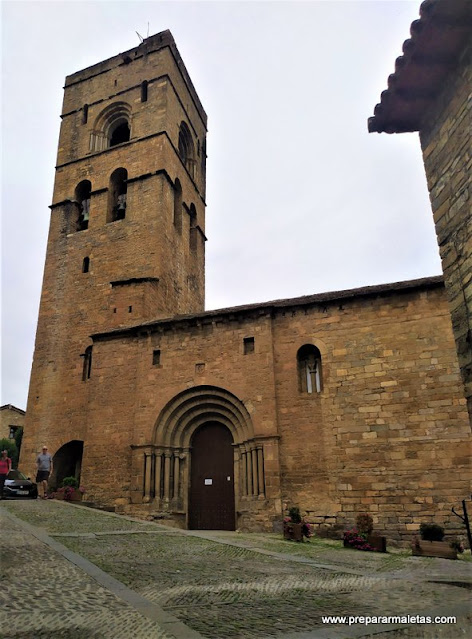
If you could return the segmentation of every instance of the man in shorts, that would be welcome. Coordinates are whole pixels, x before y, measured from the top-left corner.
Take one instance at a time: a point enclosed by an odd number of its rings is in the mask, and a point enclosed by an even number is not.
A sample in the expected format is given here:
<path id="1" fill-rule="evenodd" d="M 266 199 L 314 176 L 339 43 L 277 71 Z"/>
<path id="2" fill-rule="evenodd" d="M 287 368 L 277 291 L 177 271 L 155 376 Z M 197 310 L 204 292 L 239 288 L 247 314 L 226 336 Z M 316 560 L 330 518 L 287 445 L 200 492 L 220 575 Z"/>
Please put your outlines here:
<path id="1" fill-rule="evenodd" d="M 37 456 L 37 469 L 36 482 L 38 485 L 38 493 L 41 498 L 46 499 L 47 495 L 48 479 L 53 470 L 53 463 L 52 456 L 48 452 L 47 446 L 42 446 L 42 453 Z"/>

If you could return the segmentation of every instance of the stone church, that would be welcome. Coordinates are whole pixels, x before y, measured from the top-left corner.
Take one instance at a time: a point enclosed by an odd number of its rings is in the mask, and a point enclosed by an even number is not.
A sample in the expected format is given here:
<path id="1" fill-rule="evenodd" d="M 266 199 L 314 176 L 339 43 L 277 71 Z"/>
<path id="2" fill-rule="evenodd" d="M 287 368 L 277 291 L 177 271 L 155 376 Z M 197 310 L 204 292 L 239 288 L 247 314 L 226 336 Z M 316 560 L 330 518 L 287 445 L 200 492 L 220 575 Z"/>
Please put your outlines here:
<path id="1" fill-rule="evenodd" d="M 36 455 L 44 442 L 54 454 L 55 470 L 51 485 L 74 473 L 85 487 L 87 501 L 123 512 L 161 519 L 184 529 L 273 530 L 291 505 L 297 505 L 321 531 L 352 524 L 358 512 L 371 512 L 377 529 L 396 539 L 406 537 L 427 519 L 457 528 L 450 510 L 468 496 L 470 432 L 443 280 L 439 277 L 313 295 L 212 311 L 204 311 L 206 115 L 169 30 L 147 38 L 140 46 L 66 77 L 48 244 L 21 459 L 22 468 L 33 472 Z"/>

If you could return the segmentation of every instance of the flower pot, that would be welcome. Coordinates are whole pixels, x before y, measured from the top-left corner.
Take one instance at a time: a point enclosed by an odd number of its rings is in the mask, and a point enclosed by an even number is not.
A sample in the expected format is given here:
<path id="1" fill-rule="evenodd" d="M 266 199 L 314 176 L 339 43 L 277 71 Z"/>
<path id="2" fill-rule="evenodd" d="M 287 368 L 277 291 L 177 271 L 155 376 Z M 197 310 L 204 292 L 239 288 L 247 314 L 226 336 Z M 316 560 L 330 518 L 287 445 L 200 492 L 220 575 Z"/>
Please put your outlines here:
<path id="1" fill-rule="evenodd" d="M 439 541 L 428 541 L 416 539 L 412 544 L 412 554 L 415 556 L 437 557 L 449 559 L 457 559 L 457 551 L 450 546 L 449 542 Z"/>
<path id="2" fill-rule="evenodd" d="M 298 523 L 284 522 L 284 539 L 289 540 L 296 541 L 300 542 L 303 541 L 303 523 Z"/>
<path id="3" fill-rule="evenodd" d="M 79 502 L 82 501 L 83 494 L 78 490 L 73 490 L 75 491 L 72 491 L 66 500 L 69 501 L 75 502 Z"/>
<path id="4" fill-rule="evenodd" d="M 386 553 L 386 537 L 378 535 L 368 535 L 367 539 L 367 543 L 376 551 Z"/>
<path id="5" fill-rule="evenodd" d="M 64 500 L 64 493 L 59 492 L 55 492 L 54 495 L 54 499 L 59 500 Z"/>

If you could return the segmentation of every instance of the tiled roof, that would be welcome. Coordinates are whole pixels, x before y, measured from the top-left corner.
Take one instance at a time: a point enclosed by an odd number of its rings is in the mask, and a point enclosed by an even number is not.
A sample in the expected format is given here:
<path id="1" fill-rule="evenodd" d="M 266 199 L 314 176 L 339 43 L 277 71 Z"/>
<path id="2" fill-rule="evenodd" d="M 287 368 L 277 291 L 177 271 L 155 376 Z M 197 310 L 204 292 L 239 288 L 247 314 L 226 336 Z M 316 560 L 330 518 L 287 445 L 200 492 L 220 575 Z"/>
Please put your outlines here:
<path id="1" fill-rule="evenodd" d="M 14 406 L 10 404 L 7 404 L 0 407 L 0 410 L 12 410 L 17 412 L 23 415 L 25 415 L 25 411 Z"/>
<path id="2" fill-rule="evenodd" d="M 395 72 L 388 77 L 388 87 L 381 95 L 381 102 L 374 107 L 374 116 L 368 119 L 368 132 L 378 132 L 397 133 L 420 130 L 422 116 L 442 89 L 449 73 L 455 67 L 460 56 L 472 34 L 472 0 L 425 0 L 420 7 L 420 18 L 412 23 L 410 30 L 411 37 L 403 42 L 403 54 L 395 60 Z"/>
<path id="3" fill-rule="evenodd" d="M 230 318 L 255 313 L 267 313 L 279 309 L 313 305 L 371 296 L 377 296 L 405 292 L 412 290 L 436 288 L 444 285 L 442 276 L 433 276 L 420 279 L 377 285 L 345 290 L 321 293 L 294 298 L 282 299 L 261 303 L 257 303 L 207 311 L 199 313 L 183 315 L 177 315 L 167 318 L 153 320 L 129 327 L 116 328 L 102 333 L 97 333 L 91 336 L 94 339 L 107 336 L 115 336 L 147 329 L 153 326 L 182 323 L 196 321 L 202 321 L 213 318 Z"/>

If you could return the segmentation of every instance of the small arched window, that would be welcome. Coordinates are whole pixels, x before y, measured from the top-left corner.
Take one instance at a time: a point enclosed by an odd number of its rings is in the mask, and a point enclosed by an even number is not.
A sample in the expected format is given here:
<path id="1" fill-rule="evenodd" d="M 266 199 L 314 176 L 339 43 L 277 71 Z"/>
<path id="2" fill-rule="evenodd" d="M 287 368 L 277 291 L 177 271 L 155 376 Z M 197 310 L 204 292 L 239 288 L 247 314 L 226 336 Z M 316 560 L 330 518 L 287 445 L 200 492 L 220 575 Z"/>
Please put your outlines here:
<path id="1" fill-rule="evenodd" d="M 124 102 L 117 102 L 110 105 L 100 113 L 94 123 L 90 139 L 90 151 L 94 152 L 103 150 L 121 144 L 130 140 L 131 118 L 131 106 Z"/>
<path id="2" fill-rule="evenodd" d="M 146 80 L 144 80 L 141 85 L 141 102 L 146 102 L 148 98 L 148 81 Z"/>
<path id="3" fill-rule="evenodd" d="M 307 344 L 298 349 L 297 358 L 299 385 L 300 392 L 310 394 L 321 392 L 323 387 L 322 373 L 321 354 L 319 350 L 315 345 Z"/>
<path id="4" fill-rule="evenodd" d="M 178 149 L 179 155 L 184 165 L 193 179 L 195 171 L 195 151 L 192 136 L 188 125 L 182 121 L 180 126 L 178 144 Z"/>
<path id="5" fill-rule="evenodd" d="M 90 264 L 90 259 L 89 257 L 85 257 L 83 260 L 82 267 L 82 273 L 87 273 L 89 272 Z"/>
<path id="6" fill-rule="evenodd" d="M 83 180 L 76 186 L 74 199 L 77 209 L 77 231 L 84 230 L 88 228 L 90 214 L 91 192 L 91 182 L 88 180 Z"/>
<path id="7" fill-rule="evenodd" d="M 129 141 L 130 137 L 130 130 L 129 125 L 126 119 L 119 120 L 110 128 L 109 135 L 109 146 L 112 147 L 125 142 Z"/>
<path id="8" fill-rule="evenodd" d="M 180 234 L 182 231 L 182 189 L 181 184 L 178 178 L 176 178 L 174 186 L 174 218 L 173 222 L 176 229 Z"/>
<path id="9" fill-rule="evenodd" d="M 108 203 L 107 222 L 111 222 L 124 219 L 126 215 L 127 201 L 127 184 L 128 174 L 126 169 L 122 168 L 118 168 L 110 175 L 109 190 Z"/>
<path id="10" fill-rule="evenodd" d="M 189 240 L 189 246 L 191 252 L 197 252 L 197 235 L 198 231 L 197 226 L 197 214 L 196 209 L 194 204 L 192 203 L 189 210 L 190 219 Z"/>

